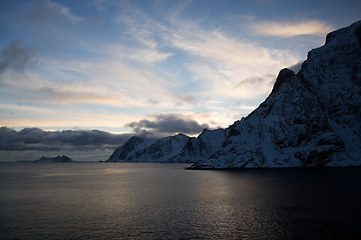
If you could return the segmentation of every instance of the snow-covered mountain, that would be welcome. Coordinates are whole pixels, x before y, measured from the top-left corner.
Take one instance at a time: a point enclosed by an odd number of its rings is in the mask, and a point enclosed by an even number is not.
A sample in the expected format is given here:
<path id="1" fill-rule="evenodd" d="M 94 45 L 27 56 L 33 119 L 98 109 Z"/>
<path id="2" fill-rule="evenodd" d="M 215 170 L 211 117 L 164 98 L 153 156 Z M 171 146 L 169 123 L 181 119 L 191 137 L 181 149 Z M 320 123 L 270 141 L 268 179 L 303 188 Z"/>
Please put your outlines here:
<path id="1" fill-rule="evenodd" d="M 121 146 L 120 146 L 114 151 L 110 157 L 106 162 L 127 161 L 134 155 L 137 151 L 142 150 L 148 147 L 157 141 L 152 139 L 147 139 L 133 136 L 125 143 Z"/>
<path id="2" fill-rule="evenodd" d="M 226 140 L 228 133 L 228 129 L 220 129 L 212 130 L 204 129 L 202 133 L 196 138 L 187 136 L 183 134 L 167 137 L 156 140 L 146 139 L 138 137 L 132 137 L 123 145 L 117 148 L 106 162 L 117 162 L 121 161 L 132 162 L 174 162 L 181 163 L 196 162 L 202 159 L 207 159 L 214 153 L 220 149 L 222 144 Z"/>
<path id="3" fill-rule="evenodd" d="M 228 133 L 228 129 L 220 129 L 212 130 L 204 129 L 200 135 L 196 138 L 189 139 L 179 154 L 170 160 L 172 162 L 186 163 L 187 162 L 196 162 L 202 159 L 207 159 L 214 153 L 220 149 L 222 144 L 226 140 Z"/>
<path id="4" fill-rule="evenodd" d="M 325 46 L 309 51 L 308 56 L 297 76 L 293 71 L 286 69 L 281 70 L 270 95 L 261 105 L 242 121 L 238 121 L 233 124 L 226 140 L 219 151 L 214 154 L 207 160 L 198 162 L 191 167 L 195 169 L 211 168 L 300 167 L 351 166 L 361 166 L 361 29 L 361 20 L 348 27 L 327 34 Z"/>
<path id="5" fill-rule="evenodd" d="M 293 71 L 286 69 L 281 70 L 277 78 L 272 91 L 266 100 L 248 116 L 236 122 L 227 129 L 205 130 L 196 138 L 191 138 L 181 134 L 156 140 L 143 139 L 138 137 L 133 137 L 122 146 L 118 147 L 107 161 L 146 161 L 169 162 L 198 162 L 190 168 L 195 169 L 276 167 L 313 167 L 336 166 L 361 166 L 361 20 L 348 27 L 327 34 L 325 45 L 309 52 L 308 56 L 297 76 Z"/>
<path id="6" fill-rule="evenodd" d="M 116 162 L 120 161 L 135 162 L 171 162 L 170 159 L 175 157 L 180 153 L 182 149 L 190 138 L 184 134 L 180 133 L 180 134 L 163 138 L 156 140 L 146 139 L 137 137 L 133 137 L 124 144 L 116 149 L 111 156 L 106 162 Z"/>

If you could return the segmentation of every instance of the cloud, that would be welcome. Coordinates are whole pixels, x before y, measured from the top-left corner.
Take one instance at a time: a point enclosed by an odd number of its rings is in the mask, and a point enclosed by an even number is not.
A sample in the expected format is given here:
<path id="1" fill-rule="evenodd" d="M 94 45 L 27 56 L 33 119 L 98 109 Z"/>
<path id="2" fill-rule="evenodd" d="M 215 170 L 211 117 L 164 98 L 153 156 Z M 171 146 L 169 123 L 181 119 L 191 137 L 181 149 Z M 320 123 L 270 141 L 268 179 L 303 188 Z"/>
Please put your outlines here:
<path id="1" fill-rule="evenodd" d="M 108 105 L 118 106 L 124 104 L 124 99 L 119 96 L 110 89 L 105 88 L 96 83 L 90 83 L 68 84 L 52 83 L 54 84 L 41 87 L 39 91 L 39 97 L 32 102 L 51 104 L 62 104 L 67 105 L 77 103 Z"/>
<path id="2" fill-rule="evenodd" d="M 112 59 L 98 62 L 89 60 L 79 61 L 56 61 L 43 58 L 39 62 L 39 69 L 48 74 L 46 75 L 35 71 L 27 72 L 27 78 L 17 78 L 17 81 L 11 81 L 11 78 L 4 77 L 2 81 L 19 93 L 23 92 L 26 94 L 18 94 L 18 99 L 24 102 L 49 105 L 53 104 L 57 105 L 88 104 L 104 105 L 131 108 L 132 107 L 142 107 L 147 99 L 171 99 L 171 91 L 167 88 L 173 88 L 175 84 L 170 84 L 168 80 L 163 76 L 161 72 L 153 68 L 144 66 L 140 68 L 128 63 L 116 59 Z M 169 101 L 161 101 L 165 105 Z"/>
<path id="3" fill-rule="evenodd" d="M 324 22 L 321 22 L 317 20 L 310 20 L 304 21 L 294 23 L 282 22 L 284 23 L 278 22 L 256 22 L 250 26 L 251 30 L 256 34 L 264 36 L 271 36 L 290 37 L 302 35 L 314 35 L 323 37 L 329 32 L 333 30 L 332 26 Z"/>
<path id="4" fill-rule="evenodd" d="M 165 60 L 169 57 L 172 56 L 172 53 L 164 53 L 160 52 L 155 48 L 147 47 L 134 47 L 126 46 L 122 44 L 112 44 L 103 47 L 104 51 L 109 54 L 125 59 L 130 59 L 136 61 L 140 63 L 151 64 L 157 63 Z"/>
<path id="5" fill-rule="evenodd" d="M 135 66 L 122 60 L 112 59 L 100 62 L 93 62 L 89 61 L 64 63 L 64 67 L 68 68 L 73 68 L 77 71 L 87 73 L 91 79 L 99 85 L 111 88 L 123 96 L 131 98 L 146 98 L 165 95 L 169 93 L 167 89 L 169 82 L 162 75 L 152 68 Z M 55 62 L 54 68 L 57 67 Z M 74 65 L 71 67 L 70 64 Z"/>
<path id="6" fill-rule="evenodd" d="M 21 39 L 17 39 L 12 42 L 6 47 L 1 51 L 0 74 L 1 75 L 8 70 L 12 70 L 16 72 L 24 72 L 28 67 L 36 65 L 39 60 L 37 50 L 35 47 L 27 45 L 26 41 Z"/>
<path id="7" fill-rule="evenodd" d="M 26 126 L 40 127 L 44 127 L 57 130 L 62 129 L 71 129 L 75 127 L 91 129 L 89 128 L 95 128 L 94 126 L 106 128 L 108 131 L 121 133 L 123 130 L 119 130 L 119 126 L 123 126 L 128 123 L 137 119 L 141 118 L 141 115 L 136 113 L 130 113 L 126 110 L 119 108 L 111 110 L 113 111 L 104 110 L 104 106 L 98 106 L 94 104 L 88 106 L 69 106 L 57 107 L 51 104 L 49 105 L 42 105 L 35 103 L 24 103 L 20 104 L 16 103 L 12 104 L 1 102 L 0 105 L 1 113 L 0 126 L 7 126 L 13 128 L 18 128 Z M 23 93 L 25 96 L 26 92 Z"/>
<path id="8" fill-rule="evenodd" d="M 43 44 L 54 44 L 52 40 L 58 41 L 55 44 L 59 44 L 58 40 L 68 41 L 72 43 L 75 41 L 74 34 L 69 34 L 67 31 L 72 29 L 79 24 L 84 23 L 83 18 L 72 13 L 70 9 L 66 6 L 62 4 L 57 2 L 50 1 L 44 0 L 46 1 L 27 1 L 19 6 L 21 10 L 16 13 L 20 17 L 15 20 L 21 20 L 19 22 L 22 26 L 26 26 L 26 31 L 23 33 L 29 33 L 33 35 L 37 39 L 43 42 Z M 76 33 L 79 33 L 79 28 L 78 28 Z"/>
<path id="9" fill-rule="evenodd" d="M 302 67 L 302 65 L 304 61 L 305 60 L 302 60 L 298 62 L 293 65 L 288 67 L 288 69 L 292 70 L 296 74 L 299 72 Z"/>
<path id="10" fill-rule="evenodd" d="M 118 15 L 116 18 L 116 22 L 119 24 L 124 24 L 128 26 L 125 31 L 125 34 L 129 35 L 132 39 L 148 47 L 153 49 L 158 46 L 158 42 L 156 39 L 158 34 L 160 34 L 160 29 L 163 28 L 150 17 L 148 16 L 139 8 L 127 1 L 118 1 L 112 6 L 118 9 Z M 106 4 L 110 4 L 107 1 Z"/>
<path id="11" fill-rule="evenodd" d="M 270 85 L 272 86 L 275 80 L 275 76 L 271 75 L 267 75 L 264 77 L 253 76 L 245 79 L 243 79 L 236 84 L 236 87 L 247 87 L 265 85 Z"/>
<path id="12" fill-rule="evenodd" d="M 154 105 L 158 105 L 160 102 L 152 98 L 148 98 L 145 103 L 147 104 Z"/>
<path id="13" fill-rule="evenodd" d="M 287 49 L 275 49 L 263 47 L 255 42 L 241 40 L 224 32 L 219 29 L 212 29 L 208 30 L 200 27 L 198 23 L 190 22 L 180 20 L 174 22 L 174 28 L 168 30 L 164 36 L 163 40 L 183 54 L 192 56 L 190 61 L 184 63 L 184 67 L 188 70 L 191 76 L 190 81 L 197 81 L 200 91 L 198 95 L 220 97 L 224 99 L 237 98 L 258 98 L 264 96 L 264 92 L 270 92 L 272 86 L 268 85 L 258 85 L 258 88 L 252 88 L 256 85 L 235 89 L 234 85 L 244 79 L 256 76 L 261 77 L 269 74 L 276 75 L 280 69 L 284 68 L 295 62 L 300 58 Z"/>
<path id="14" fill-rule="evenodd" d="M 175 106 L 180 107 L 181 107 L 186 104 L 195 106 L 197 103 L 196 99 L 193 96 L 189 95 L 185 95 L 187 96 L 182 96 L 176 97 L 176 99 Z"/>
<path id="15" fill-rule="evenodd" d="M 170 135 L 177 133 L 182 133 L 192 135 L 200 133 L 204 128 L 209 128 L 209 124 L 200 124 L 196 121 L 188 117 L 178 114 L 161 114 L 155 116 L 155 121 L 144 119 L 139 121 L 126 124 L 125 126 L 133 128 L 134 132 L 144 134 L 157 135 L 161 134 Z"/>
<path id="16" fill-rule="evenodd" d="M 132 59 L 141 62 L 148 63 L 148 64 L 160 62 L 172 55 L 171 53 L 161 53 L 153 49 L 139 49 L 135 52 L 134 52 L 130 55 L 127 56 L 131 58 Z"/>
<path id="17" fill-rule="evenodd" d="M 23 103 L 53 105 L 66 105 L 89 104 L 115 106 L 123 106 L 132 101 L 128 98 L 122 96 L 116 89 L 93 82 L 64 82 L 50 81 L 53 79 L 45 78 L 32 72 L 28 72 L 27 77 L 18 78 L 20 77 L 14 78 L 5 77 L 2 81 L 9 87 L 9 91 L 15 91 L 20 95 L 16 98 Z M 54 71 L 54 76 L 59 77 L 64 76 L 64 72 L 61 72 L 56 76 L 57 71 Z M 79 81 L 83 80 L 82 77 L 72 77 Z M 68 79 L 72 79 L 71 75 Z M 11 80 L 16 78 L 16 81 Z"/>
<path id="18" fill-rule="evenodd" d="M 181 18 L 181 13 L 190 3 L 177 4 L 172 10 L 164 14 L 168 22 L 160 22 L 150 17 L 142 10 L 129 2 L 102 2 L 101 6 L 110 5 L 118 10 L 117 23 L 124 28 L 122 44 L 111 44 L 103 47 L 102 50 L 118 57 L 123 61 L 131 60 L 145 64 L 158 64 L 157 72 L 164 77 L 165 81 L 149 76 L 144 82 L 138 83 L 140 78 L 131 78 L 132 85 L 128 85 L 125 74 L 119 66 L 115 68 L 120 73 L 116 76 L 122 79 L 122 88 L 133 94 L 140 92 L 140 87 L 147 86 L 146 99 L 158 99 L 157 94 L 148 95 L 152 92 L 156 94 L 157 90 L 152 91 L 148 90 L 157 86 L 166 86 L 169 91 L 161 97 L 173 102 L 172 107 L 181 108 L 193 106 L 198 106 L 198 99 L 184 98 L 169 98 L 164 95 L 188 95 L 190 90 L 192 95 L 204 97 L 212 96 L 226 99 L 233 98 L 256 98 L 263 97 L 265 92 L 270 92 L 272 86 L 268 85 L 250 89 L 245 85 L 241 88 L 235 89 L 234 85 L 243 79 L 251 77 L 257 74 L 261 77 L 267 74 L 277 75 L 278 71 L 297 61 L 300 57 L 293 55 L 290 50 L 271 49 L 263 47 L 253 42 L 247 41 L 241 36 L 238 38 L 218 29 L 208 29 L 200 26 L 202 21 L 187 21 Z M 125 44 L 131 39 L 132 44 Z M 134 43 L 138 43 L 138 47 L 134 47 Z M 139 87 L 133 90 L 133 86 Z M 174 65 L 175 58 L 177 62 Z"/>
<path id="19" fill-rule="evenodd" d="M 54 24 L 58 26 L 61 25 L 67 24 L 71 21 L 77 21 L 82 20 L 82 18 L 74 15 L 71 13 L 70 9 L 62 4 L 54 2 L 48 1 L 43 1 L 39 2 L 35 2 L 35 4 L 31 3 L 25 14 L 25 17 L 30 20 L 38 23 L 47 25 L 50 24 Z"/>
<path id="20" fill-rule="evenodd" d="M 52 131 L 45 131 L 39 128 L 25 128 L 19 131 L 6 127 L 0 127 L 0 151 L 25 151 L 29 150 L 44 151 L 94 151 L 99 150 L 104 151 L 108 149 L 114 149 L 128 140 L 132 136 L 137 136 L 154 139 L 171 135 L 179 132 L 191 135 L 198 134 L 205 128 L 209 128 L 209 124 L 200 124 L 189 117 L 177 114 L 163 114 L 155 116 L 155 121 L 145 119 L 127 124 L 126 127 L 133 128 L 133 133 L 113 134 L 108 132 L 97 130 L 74 130 Z"/>
<path id="21" fill-rule="evenodd" d="M 17 131 L 7 127 L 0 127 L 0 150 L 5 151 L 22 151 L 27 150 L 50 151 L 91 151 L 100 150 L 104 151 L 107 149 L 114 149 L 129 139 L 133 134 L 111 134 L 111 133 L 98 130 L 78 130 L 74 131 L 72 130 L 54 131 L 56 132 L 49 131 L 45 131 L 39 128 L 25 128 L 21 131 Z"/>
<path id="22" fill-rule="evenodd" d="M 231 68 L 242 67 L 245 71 L 249 67 L 253 69 L 262 66 L 266 67 L 273 66 L 279 66 L 286 62 L 294 57 L 288 52 L 283 52 L 280 50 L 272 49 L 268 49 L 251 42 L 240 41 L 237 39 L 229 37 L 218 29 L 212 30 L 206 30 L 202 29 L 197 25 L 193 23 L 184 23 L 179 25 L 176 31 L 170 31 L 171 34 L 169 40 L 174 47 L 182 50 L 196 56 L 209 59 L 215 63 L 218 68 Z"/>

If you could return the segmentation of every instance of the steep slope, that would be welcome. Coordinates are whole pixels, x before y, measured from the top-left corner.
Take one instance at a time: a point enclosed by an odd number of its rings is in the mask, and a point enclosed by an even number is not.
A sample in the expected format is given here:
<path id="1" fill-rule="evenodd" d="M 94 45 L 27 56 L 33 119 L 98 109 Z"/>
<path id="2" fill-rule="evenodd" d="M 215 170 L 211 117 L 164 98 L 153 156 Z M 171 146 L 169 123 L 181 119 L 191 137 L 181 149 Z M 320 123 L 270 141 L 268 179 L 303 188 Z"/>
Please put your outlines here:
<path id="1" fill-rule="evenodd" d="M 118 147 L 113 153 L 107 161 L 108 162 L 117 162 L 121 161 L 134 162 L 174 162 L 181 163 L 196 162 L 201 159 L 207 159 L 214 153 L 220 149 L 222 144 L 227 139 L 228 129 L 220 129 L 212 130 L 204 129 L 202 133 L 196 138 L 191 138 L 183 134 L 180 134 L 155 140 L 146 139 L 138 137 L 132 137 L 123 145 Z"/>
<path id="2" fill-rule="evenodd" d="M 226 129 L 220 129 L 212 130 L 204 129 L 200 135 L 196 138 L 192 138 L 188 140 L 188 141 L 184 146 L 181 151 L 178 155 L 171 159 L 172 162 L 196 162 L 200 159 L 207 159 L 214 153 L 219 150 L 222 144 L 227 138 L 228 130 Z"/>
<path id="3" fill-rule="evenodd" d="M 154 143 L 156 142 L 156 140 L 150 139 L 146 139 L 138 137 L 131 137 L 126 143 L 116 149 L 107 161 L 105 162 L 129 161 L 127 160 L 131 157 L 138 151 L 148 147 Z"/>
<path id="4" fill-rule="evenodd" d="M 180 134 L 163 138 L 156 140 L 151 140 L 137 137 L 133 137 L 124 144 L 116 149 L 111 156 L 107 161 L 108 162 L 126 161 L 129 162 L 170 162 L 169 158 L 170 159 L 178 155 L 184 146 L 190 138 L 190 137 L 180 133 Z"/>
<path id="5" fill-rule="evenodd" d="M 209 160 L 202 160 L 190 168 L 194 169 L 260 167 L 312 167 L 335 166 L 348 166 L 361 165 L 361 128 L 360 124 L 361 116 L 361 20 L 348 27 L 335 31 L 327 35 L 325 45 L 309 52 L 307 60 L 303 63 L 302 68 L 296 76 L 289 68 L 281 70 L 270 95 L 258 108 L 242 121 L 237 121 L 230 127 L 228 136 L 220 150 L 211 156 Z"/>

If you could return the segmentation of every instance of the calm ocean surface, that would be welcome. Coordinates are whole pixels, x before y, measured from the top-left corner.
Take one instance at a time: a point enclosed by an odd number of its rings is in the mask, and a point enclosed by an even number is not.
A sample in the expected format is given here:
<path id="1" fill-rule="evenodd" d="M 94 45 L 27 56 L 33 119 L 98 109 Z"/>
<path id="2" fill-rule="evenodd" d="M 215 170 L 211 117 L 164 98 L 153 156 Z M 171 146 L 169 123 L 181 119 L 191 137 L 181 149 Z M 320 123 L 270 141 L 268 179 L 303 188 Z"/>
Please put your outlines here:
<path id="1" fill-rule="evenodd" d="M 0 163 L 0 239 L 7 239 L 145 239 L 296 239 L 360 239 L 361 233 L 361 168 L 309 169 L 264 169 L 201 171 L 183 170 L 188 164 L 130 163 Z"/>

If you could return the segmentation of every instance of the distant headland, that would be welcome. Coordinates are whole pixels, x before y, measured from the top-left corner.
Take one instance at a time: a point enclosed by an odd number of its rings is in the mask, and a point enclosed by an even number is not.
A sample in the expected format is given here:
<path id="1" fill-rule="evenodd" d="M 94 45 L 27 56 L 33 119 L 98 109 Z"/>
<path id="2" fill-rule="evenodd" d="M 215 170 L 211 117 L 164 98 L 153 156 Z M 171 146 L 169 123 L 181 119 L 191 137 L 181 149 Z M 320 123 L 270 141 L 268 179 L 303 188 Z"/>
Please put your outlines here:
<path id="1" fill-rule="evenodd" d="M 31 161 L 24 160 L 20 160 L 16 162 L 76 162 L 70 158 L 69 157 L 64 155 L 62 156 L 58 155 L 60 156 L 52 157 L 48 157 L 42 156 L 40 159 Z"/>

